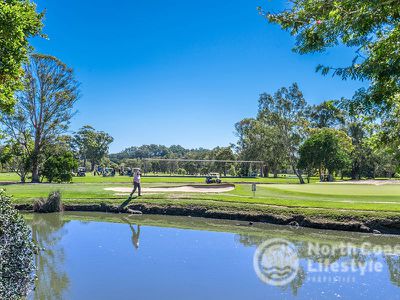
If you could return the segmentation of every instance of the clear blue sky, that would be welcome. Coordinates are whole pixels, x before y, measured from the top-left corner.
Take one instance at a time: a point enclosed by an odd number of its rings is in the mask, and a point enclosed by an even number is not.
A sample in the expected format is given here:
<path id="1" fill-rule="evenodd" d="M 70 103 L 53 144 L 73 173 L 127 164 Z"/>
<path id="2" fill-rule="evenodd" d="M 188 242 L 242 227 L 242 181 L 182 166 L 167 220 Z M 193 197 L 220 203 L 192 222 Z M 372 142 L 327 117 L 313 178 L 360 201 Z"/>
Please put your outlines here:
<path id="1" fill-rule="evenodd" d="M 116 139 L 111 148 L 112 153 L 130 146 L 151 143 L 170 145 L 177 144 L 187 147 L 206 147 L 223 146 L 236 141 L 234 133 L 234 123 L 246 117 L 252 117 L 256 113 L 259 94 L 263 92 L 273 93 L 277 88 L 297 82 L 309 103 L 318 103 L 324 100 L 351 96 L 361 83 L 340 80 L 315 73 L 315 67 L 320 63 L 335 65 L 345 65 L 352 59 L 352 50 L 342 48 L 330 50 L 323 54 L 302 56 L 291 52 L 295 39 L 275 25 L 268 24 L 257 12 L 256 7 L 261 5 L 279 11 L 286 1 L 280 0 L 265 1 L 247 0 L 204 0 L 200 1 L 166 0 L 121 0 L 117 1 L 93 0 L 37 0 L 39 10 L 47 9 L 44 33 L 49 36 L 49 40 L 34 39 L 33 44 L 37 52 L 55 55 L 75 70 L 77 79 L 81 82 L 82 96 L 77 105 L 78 113 L 71 123 L 71 131 L 87 124 L 111 134 Z"/>

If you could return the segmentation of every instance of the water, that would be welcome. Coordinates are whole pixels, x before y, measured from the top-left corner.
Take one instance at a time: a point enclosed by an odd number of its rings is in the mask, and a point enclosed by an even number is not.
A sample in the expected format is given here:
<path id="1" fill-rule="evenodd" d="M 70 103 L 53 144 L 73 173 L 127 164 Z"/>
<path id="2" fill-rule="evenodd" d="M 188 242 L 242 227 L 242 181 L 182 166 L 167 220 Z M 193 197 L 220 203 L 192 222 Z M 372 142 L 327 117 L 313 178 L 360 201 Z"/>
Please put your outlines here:
<path id="1" fill-rule="evenodd" d="M 259 224 L 248 226 L 246 222 L 235 222 L 183 217 L 142 216 L 128 217 L 120 215 L 89 213 L 65 213 L 64 215 L 54 214 L 29 214 L 25 217 L 32 226 L 33 237 L 44 249 L 36 259 L 38 281 L 29 299 L 222 299 L 400 299 L 400 237 L 302 229 Z"/>

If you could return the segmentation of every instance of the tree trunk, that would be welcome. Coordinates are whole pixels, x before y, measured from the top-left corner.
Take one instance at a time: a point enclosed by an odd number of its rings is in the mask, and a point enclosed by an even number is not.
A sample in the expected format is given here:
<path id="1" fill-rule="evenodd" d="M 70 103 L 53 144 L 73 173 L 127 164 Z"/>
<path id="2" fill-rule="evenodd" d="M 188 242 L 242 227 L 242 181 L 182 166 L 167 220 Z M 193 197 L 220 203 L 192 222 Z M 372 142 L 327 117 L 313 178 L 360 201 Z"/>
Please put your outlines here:
<path id="1" fill-rule="evenodd" d="M 35 128 L 36 130 L 35 136 L 34 147 L 32 157 L 32 183 L 40 183 L 39 168 L 39 159 L 41 147 L 40 146 L 40 140 L 41 138 L 39 132 L 39 128 Z"/>
<path id="2" fill-rule="evenodd" d="M 273 176 L 274 178 L 278 178 L 278 171 L 279 170 L 275 169 L 273 171 Z"/>
<path id="3" fill-rule="evenodd" d="M 20 181 L 21 183 L 25 183 L 26 181 L 26 176 L 25 172 L 24 172 L 20 174 Z"/>
<path id="4" fill-rule="evenodd" d="M 95 163 L 93 160 L 91 163 L 91 172 L 93 172 L 94 171 Z"/>
<path id="5" fill-rule="evenodd" d="M 263 177 L 264 177 L 268 178 L 269 176 L 269 167 L 268 166 L 264 166 L 263 171 Z"/>
<path id="6" fill-rule="evenodd" d="M 301 174 L 298 171 L 295 166 L 292 166 L 293 170 L 294 174 L 295 173 L 299 180 L 300 184 L 305 184 L 304 179 L 303 179 Z"/>
<path id="7" fill-rule="evenodd" d="M 38 183 L 40 182 L 39 171 L 39 151 L 36 149 L 35 150 L 32 156 L 32 178 L 31 182 L 34 183 Z M 36 145 L 35 147 L 36 148 Z"/>

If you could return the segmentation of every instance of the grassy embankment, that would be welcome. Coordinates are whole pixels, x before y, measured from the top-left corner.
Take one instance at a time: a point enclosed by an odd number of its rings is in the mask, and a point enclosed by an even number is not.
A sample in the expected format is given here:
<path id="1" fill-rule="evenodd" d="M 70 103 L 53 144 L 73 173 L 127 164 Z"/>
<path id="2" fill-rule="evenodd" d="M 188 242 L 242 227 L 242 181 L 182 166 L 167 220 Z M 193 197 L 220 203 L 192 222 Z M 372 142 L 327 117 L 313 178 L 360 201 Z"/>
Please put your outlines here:
<path id="1" fill-rule="evenodd" d="M 193 208 L 221 213 L 227 212 L 245 214 L 249 216 L 259 215 L 277 216 L 288 219 L 300 216 L 305 218 L 320 219 L 327 221 L 350 222 L 356 221 L 360 222 L 389 220 L 397 222 L 400 218 L 400 185 L 365 185 L 343 184 L 328 184 L 314 183 L 306 185 L 291 184 L 296 182 L 296 178 L 265 178 L 250 179 L 245 181 L 261 183 L 257 186 L 257 191 L 254 196 L 250 184 L 244 184 L 244 180 L 231 179 L 226 181 L 240 182 L 233 191 L 219 194 L 211 193 L 180 193 L 174 192 L 166 193 L 148 194 L 138 199 L 133 199 L 130 203 L 126 202 L 127 196 L 116 192 L 103 190 L 108 187 L 129 187 L 131 178 L 121 177 L 108 178 L 88 176 L 81 178 L 74 178 L 74 184 L 16 184 L 4 185 L 8 193 L 14 196 L 14 204 L 31 204 L 34 199 L 47 196 L 51 191 L 60 190 L 63 196 L 63 202 L 67 205 L 111 205 L 115 206 L 126 205 L 156 206 L 167 208 Z M 186 185 L 190 183 L 202 183 L 203 178 L 143 177 L 143 187 Z"/>

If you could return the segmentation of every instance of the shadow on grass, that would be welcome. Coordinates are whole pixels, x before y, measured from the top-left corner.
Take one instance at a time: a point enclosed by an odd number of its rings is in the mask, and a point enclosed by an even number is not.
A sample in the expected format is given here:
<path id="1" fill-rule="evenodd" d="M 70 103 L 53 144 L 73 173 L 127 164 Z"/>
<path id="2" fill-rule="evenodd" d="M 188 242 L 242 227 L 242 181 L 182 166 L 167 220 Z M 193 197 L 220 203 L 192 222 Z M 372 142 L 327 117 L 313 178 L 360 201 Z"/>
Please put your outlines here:
<path id="1" fill-rule="evenodd" d="M 124 208 L 129 205 L 131 201 L 137 198 L 137 196 L 135 197 L 130 197 L 127 199 L 122 203 L 121 202 L 120 208 Z"/>

